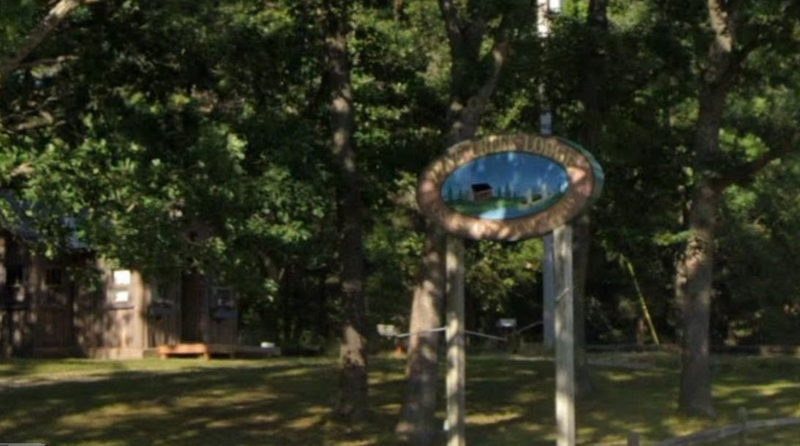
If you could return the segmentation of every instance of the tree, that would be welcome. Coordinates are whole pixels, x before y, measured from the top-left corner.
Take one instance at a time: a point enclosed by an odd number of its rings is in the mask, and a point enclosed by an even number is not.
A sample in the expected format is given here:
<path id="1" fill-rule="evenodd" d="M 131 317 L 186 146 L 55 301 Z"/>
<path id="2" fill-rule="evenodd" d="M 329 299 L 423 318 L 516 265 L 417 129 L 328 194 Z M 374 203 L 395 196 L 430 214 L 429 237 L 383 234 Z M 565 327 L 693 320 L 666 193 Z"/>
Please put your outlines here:
<path id="1" fill-rule="evenodd" d="M 327 76 L 331 91 L 331 127 L 332 135 L 331 152 L 340 169 L 341 183 L 337 208 L 342 227 L 339 254 L 342 263 L 341 284 L 345 308 L 342 324 L 342 334 L 340 352 L 340 393 L 336 413 L 353 421 L 363 419 L 367 411 L 367 392 L 366 312 L 364 290 L 364 265 L 362 239 L 363 226 L 360 175 L 357 167 L 354 137 L 355 125 L 355 115 L 348 48 L 348 39 L 350 14 L 349 1 L 327 0 L 325 4 L 326 26 L 326 52 Z"/>
<path id="2" fill-rule="evenodd" d="M 0 60 L 0 92 L 8 76 L 52 33 L 70 14 L 74 10 L 85 3 L 89 3 L 89 0 L 59 0 L 49 11 L 41 22 L 32 30 L 27 35 L 12 54 L 4 59 Z"/>
<path id="3" fill-rule="evenodd" d="M 439 6 L 447 36 L 451 59 L 450 74 L 450 94 L 445 142 L 448 146 L 474 137 L 484 112 L 496 87 L 508 57 L 511 41 L 511 31 L 518 5 L 506 5 L 509 9 L 472 2 L 462 5 L 452 0 L 439 0 Z M 438 337 L 432 333 L 411 335 L 407 368 L 408 382 L 406 398 L 396 432 L 403 438 L 415 445 L 430 445 L 436 442 L 437 423 L 434 417 L 437 389 Z M 414 292 L 409 330 L 413 333 L 428 331 L 441 325 L 441 309 L 444 297 L 445 265 L 444 258 L 446 239 L 443 229 L 431 224 L 426 231 L 425 248 L 419 282 Z M 486 36 L 491 37 L 491 50 L 481 53 Z M 500 21 L 494 26 L 489 25 L 494 18 Z"/>
<path id="4" fill-rule="evenodd" d="M 606 111 L 607 100 L 603 87 L 605 80 L 606 51 L 603 47 L 608 38 L 608 0 L 590 0 L 586 20 L 586 34 L 589 38 L 583 46 L 585 53 L 585 63 L 581 72 L 583 86 L 580 99 L 584 107 L 581 141 L 590 150 L 595 151 L 599 149 L 604 127 L 603 117 Z M 586 350 L 585 318 L 586 296 L 586 287 L 591 238 L 591 219 L 587 210 L 572 222 L 574 230 L 573 252 L 574 262 L 574 326 L 576 381 L 576 397 L 583 398 L 592 393 L 593 389 Z"/>
<path id="5" fill-rule="evenodd" d="M 284 107 L 303 111 L 313 105 L 318 85 L 307 78 L 284 76 L 287 72 L 318 71 L 322 39 L 309 39 L 309 22 L 298 12 L 278 2 L 262 10 L 262 4 L 247 0 L 199 6 L 181 2 L 150 4 L 146 9 L 138 2 L 95 2 L 71 17 L 62 39 L 51 39 L 37 49 L 8 80 L 0 108 L 2 152 L 0 158 L 3 188 L 47 211 L 33 217 L 43 253 L 56 256 L 70 236 L 77 236 L 96 253 L 145 270 L 180 268 L 202 270 L 235 284 L 242 295 L 247 335 L 277 340 L 289 348 L 317 324 L 316 313 L 292 311 L 302 303 L 304 310 L 320 308 L 319 315 L 332 313 L 325 303 L 299 295 L 301 289 L 320 290 L 318 277 L 327 267 L 337 231 L 331 223 L 333 196 L 328 169 L 319 153 L 329 151 L 317 130 L 324 118 L 286 111 Z M 64 230 L 61 217 L 72 217 L 77 224 L 76 234 Z M 309 169 L 308 159 L 319 160 Z M 49 117 L 36 122 L 37 115 Z"/>
<path id="6" fill-rule="evenodd" d="M 785 154 L 796 140 L 796 135 L 762 135 L 770 150 L 757 158 L 732 170 L 723 169 L 729 164 L 720 144 L 720 132 L 723 127 L 728 99 L 733 89 L 740 81 L 748 59 L 753 52 L 781 38 L 796 39 L 791 30 L 796 24 L 798 2 L 781 2 L 778 15 L 765 18 L 759 10 L 740 1 L 708 0 L 707 13 L 710 35 L 707 54 L 700 74 L 698 104 L 699 108 L 692 145 L 694 158 L 692 168 L 695 175 L 686 206 L 685 223 L 689 232 L 685 248 L 677 266 L 675 283 L 676 299 L 683 305 L 684 329 L 682 347 L 682 361 L 679 402 L 681 409 L 690 414 L 712 416 L 714 412 L 711 390 L 710 347 L 709 329 L 711 301 L 713 292 L 714 258 L 719 208 L 724 190 L 734 183 L 747 180 L 771 161 Z M 769 129 L 768 123 L 760 123 Z"/>

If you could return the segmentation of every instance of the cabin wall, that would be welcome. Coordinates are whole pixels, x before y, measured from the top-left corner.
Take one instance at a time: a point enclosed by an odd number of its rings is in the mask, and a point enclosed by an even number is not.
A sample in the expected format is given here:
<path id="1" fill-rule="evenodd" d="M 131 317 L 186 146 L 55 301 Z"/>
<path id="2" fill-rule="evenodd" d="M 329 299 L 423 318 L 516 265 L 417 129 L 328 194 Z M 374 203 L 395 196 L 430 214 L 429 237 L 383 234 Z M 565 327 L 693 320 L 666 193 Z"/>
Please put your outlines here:
<path id="1" fill-rule="evenodd" d="M 76 298 L 73 305 L 75 317 L 75 335 L 76 343 L 79 349 L 84 355 L 92 356 L 92 352 L 104 347 L 105 334 L 108 329 L 108 323 L 106 319 L 106 300 L 104 290 L 93 290 L 82 287 L 78 289 Z"/>
<path id="2" fill-rule="evenodd" d="M 145 287 L 145 300 L 147 304 L 147 322 L 145 326 L 146 332 L 147 348 L 155 348 L 161 345 L 172 345 L 180 342 L 182 313 L 180 304 L 181 296 L 181 282 L 178 275 L 157 280 L 149 281 Z"/>
<path id="3" fill-rule="evenodd" d="M 220 344 L 238 344 L 238 331 L 237 326 L 238 324 L 236 319 L 218 320 L 211 319 L 209 323 L 209 343 Z"/>
<path id="4" fill-rule="evenodd" d="M 30 300 L 24 285 L 28 269 L 23 267 L 30 261 L 13 238 L 6 233 L 2 233 L 2 272 L 0 276 L 0 302 L 2 306 L 3 319 L 0 328 L 0 338 L 4 356 L 16 355 L 21 356 L 31 355 L 32 351 L 32 329 L 30 309 Z"/>
<path id="5" fill-rule="evenodd" d="M 68 281 L 65 265 L 59 262 L 50 261 L 40 257 L 33 256 L 30 263 L 30 274 L 27 281 L 28 291 L 28 297 L 31 301 L 30 321 L 32 326 L 33 351 L 34 355 L 68 355 L 74 345 L 73 314 L 72 308 L 73 294 L 72 288 Z"/>
<path id="6" fill-rule="evenodd" d="M 200 274 L 191 272 L 182 275 L 181 286 L 182 284 L 180 301 L 181 311 L 181 321 L 180 342 L 187 343 L 209 342 L 208 329 L 208 286 L 206 277 Z"/>
<path id="7" fill-rule="evenodd" d="M 146 278 L 137 270 L 115 269 L 105 262 L 93 260 L 85 254 L 53 261 L 34 255 L 12 235 L 0 231 L 0 356 L 30 356 L 77 355 L 102 358 L 139 358 L 158 346 L 200 341 L 209 344 L 238 344 L 238 304 L 230 287 L 221 286 L 200 274 L 175 274 L 160 281 Z M 74 282 L 68 270 L 80 271 L 87 276 Z M 93 265 L 97 275 L 87 273 Z"/>
<path id="8" fill-rule="evenodd" d="M 180 342 L 182 313 L 180 304 L 181 284 L 176 275 L 158 280 L 145 278 L 141 272 L 134 270 L 113 269 L 101 263 L 99 268 L 103 271 L 105 291 L 100 295 L 90 296 L 83 300 L 85 307 L 76 313 L 83 315 L 83 322 L 79 331 L 84 350 L 89 356 L 107 358 L 120 358 L 143 357 L 152 349 L 164 344 L 176 344 Z M 115 271 L 130 271 L 130 280 L 128 285 L 115 282 Z M 120 293 L 127 293 L 127 299 L 119 299 Z"/>
<path id="9" fill-rule="evenodd" d="M 79 298 L 79 307 L 76 313 L 80 322 L 77 327 L 79 345 L 87 356 L 105 358 L 131 358 L 142 357 L 147 346 L 145 330 L 146 324 L 145 284 L 139 271 L 127 269 L 113 269 L 100 260 L 98 267 L 102 276 L 100 290 L 83 293 Z"/>
<path id="10" fill-rule="evenodd" d="M 238 299 L 232 288 L 223 284 L 210 280 L 206 290 L 206 305 L 204 314 L 206 319 L 207 334 L 208 342 L 215 344 L 238 344 Z"/>
<path id="11" fill-rule="evenodd" d="M 238 344 L 238 303 L 236 297 L 231 288 L 220 284 L 211 278 L 195 273 L 185 273 L 182 278 L 181 308 L 182 316 L 180 341 L 184 343 L 231 344 Z"/>
<path id="12" fill-rule="evenodd" d="M 7 233 L 0 235 L 0 318 L 0 342 L 4 355 L 31 356 L 63 356 L 73 353 L 74 339 L 73 334 L 72 289 L 67 279 L 64 263 L 33 255 L 11 236 Z"/>

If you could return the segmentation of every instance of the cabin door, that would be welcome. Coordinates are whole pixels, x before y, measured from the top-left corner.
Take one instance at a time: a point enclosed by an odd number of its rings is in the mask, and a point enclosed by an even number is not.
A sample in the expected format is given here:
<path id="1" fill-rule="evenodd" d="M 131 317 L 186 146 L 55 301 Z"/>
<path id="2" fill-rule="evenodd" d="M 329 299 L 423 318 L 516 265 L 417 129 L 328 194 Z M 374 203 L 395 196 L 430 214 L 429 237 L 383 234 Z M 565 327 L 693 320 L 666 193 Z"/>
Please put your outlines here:
<path id="1" fill-rule="evenodd" d="M 204 342 L 204 311 L 207 307 L 205 292 L 205 281 L 202 275 L 194 273 L 185 273 L 182 278 L 181 313 L 181 342 Z"/>

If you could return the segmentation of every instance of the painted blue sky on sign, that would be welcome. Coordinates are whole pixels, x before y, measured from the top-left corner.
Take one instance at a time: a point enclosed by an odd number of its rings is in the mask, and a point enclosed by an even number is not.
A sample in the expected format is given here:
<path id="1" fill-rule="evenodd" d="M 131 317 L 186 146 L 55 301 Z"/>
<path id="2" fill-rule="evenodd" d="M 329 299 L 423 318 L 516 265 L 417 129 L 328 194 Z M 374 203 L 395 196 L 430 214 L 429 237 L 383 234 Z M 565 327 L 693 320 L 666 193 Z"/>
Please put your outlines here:
<path id="1" fill-rule="evenodd" d="M 459 212 L 481 218 L 498 220 L 514 218 L 530 215 L 543 211 L 555 204 L 566 191 L 569 185 L 569 179 L 566 171 L 562 165 L 551 159 L 526 152 L 509 151 L 483 156 L 461 166 L 448 176 L 441 189 L 442 198 L 450 207 Z"/>

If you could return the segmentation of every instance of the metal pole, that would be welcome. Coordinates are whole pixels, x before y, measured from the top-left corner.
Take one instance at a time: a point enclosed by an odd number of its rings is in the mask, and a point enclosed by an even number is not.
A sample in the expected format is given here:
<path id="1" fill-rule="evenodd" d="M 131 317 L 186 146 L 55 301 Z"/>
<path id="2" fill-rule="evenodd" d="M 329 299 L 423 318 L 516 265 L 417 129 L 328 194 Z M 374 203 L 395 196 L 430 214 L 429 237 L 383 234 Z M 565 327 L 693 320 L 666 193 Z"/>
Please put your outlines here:
<path id="1" fill-rule="evenodd" d="M 572 226 L 566 225 L 555 230 L 554 235 L 556 258 L 556 282 L 558 290 L 555 315 L 556 341 L 556 402 L 557 446 L 576 446 L 575 387 L 574 323 L 573 300 Z"/>
<path id="2" fill-rule="evenodd" d="M 448 235 L 446 264 L 447 272 L 447 319 L 446 332 L 448 368 L 446 378 L 447 418 L 447 446 L 465 446 L 465 393 L 466 371 L 465 348 L 464 269 L 464 246 L 462 240 Z"/>

